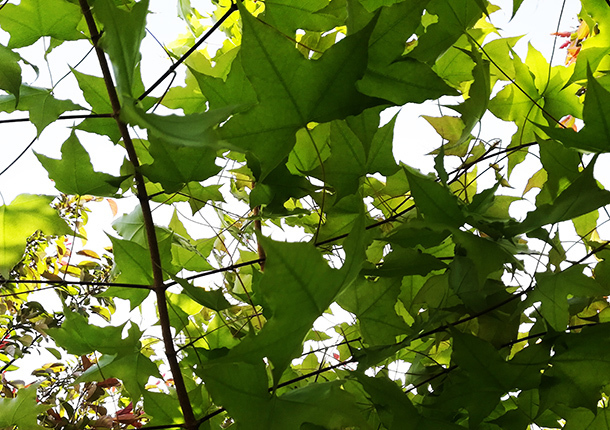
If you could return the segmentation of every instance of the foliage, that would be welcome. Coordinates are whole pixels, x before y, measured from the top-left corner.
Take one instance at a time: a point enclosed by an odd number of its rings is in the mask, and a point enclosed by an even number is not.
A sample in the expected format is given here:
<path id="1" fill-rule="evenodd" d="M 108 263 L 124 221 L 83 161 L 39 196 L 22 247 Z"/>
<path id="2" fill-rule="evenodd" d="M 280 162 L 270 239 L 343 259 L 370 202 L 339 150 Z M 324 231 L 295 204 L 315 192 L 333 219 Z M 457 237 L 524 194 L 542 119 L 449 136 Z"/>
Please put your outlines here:
<path id="1" fill-rule="evenodd" d="M 286 429 L 447 429 L 608 428 L 610 286 L 609 239 L 603 239 L 610 195 L 597 180 L 609 148 L 610 82 L 610 7 L 603 0 L 582 0 L 579 29 L 555 35 L 569 37 L 566 65 L 552 66 L 531 44 L 524 60 L 513 50 L 518 38 L 503 38 L 490 21 L 497 8 L 486 0 L 275 0 L 213 1 L 212 25 L 186 0 L 177 3 L 190 32 L 166 49 L 174 62 L 155 84 L 144 83 L 141 44 L 147 30 L 148 0 L 23 0 L 0 5 L 0 28 L 11 36 L 0 48 L 0 123 L 30 121 L 41 141 L 49 138 L 49 127 L 73 120 L 59 159 L 35 152 L 58 194 L 23 194 L 0 206 L 0 358 L 1 362 L 0 428 L 85 428 Z M 389 107 L 428 102 L 443 104 L 441 117 L 425 116 L 444 141 L 429 157 L 434 159 L 434 173 L 394 160 L 394 130 L 400 120 Z M 96 75 L 72 57 L 68 76 L 80 91 L 67 101 L 57 95 L 69 78 L 39 89 L 28 76 L 46 71 L 60 46 L 92 47 L 87 57 L 97 56 Z M 475 137 L 487 112 L 517 127 L 508 145 Z M 96 170 L 89 139 L 124 151 L 124 161 Z M 91 210 L 104 201 L 116 216 L 111 226 L 87 224 Z M 511 205 L 538 188 L 529 212 L 516 215 Z M 12 379 L 13 373 L 29 362 L 37 363 L 31 381 Z M 521 190 L 511 190 L 516 166 L 531 177 Z M 44 59 L 38 64 L 27 59 L 39 38 L 44 41 Z M 212 53 L 200 43 L 224 32 L 223 47 Z M 95 228 L 107 232 L 111 246 L 87 238 Z M 161 93 L 166 77 L 182 72 L 184 85 L 172 83 Z M 117 215 L 118 206 L 136 202 L 136 208 Z M 512 15 L 529 2 L 514 1 Z"/>

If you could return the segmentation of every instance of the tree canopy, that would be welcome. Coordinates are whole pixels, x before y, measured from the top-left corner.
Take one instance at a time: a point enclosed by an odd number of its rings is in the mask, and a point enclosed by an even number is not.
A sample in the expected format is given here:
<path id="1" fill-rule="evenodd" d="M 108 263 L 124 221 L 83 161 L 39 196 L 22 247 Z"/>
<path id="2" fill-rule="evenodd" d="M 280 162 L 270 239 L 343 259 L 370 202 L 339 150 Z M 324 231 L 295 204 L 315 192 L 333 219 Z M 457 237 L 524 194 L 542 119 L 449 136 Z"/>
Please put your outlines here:
<path id="1" fill-rule="evenodd" d="M 142 78 L 149 51 L 140 48 L 148 29 L 149 0 L 6 0 L 0 6 L 0 28 L 9 35 L 0 46 L 0 126 L 32 124 L 33 140 L 28 144 L 3 133 L 3 145 L 23 145 L 20 157 L 2 157 L 1 175 L 10 175 L 35 143 L 50 139 L 55 126 L 67 127 L 59 158 L 33 151 L 57 191 L 23 194 L 0 205 L 0 429 L 249 429 L 281 430 L 350 429 L 608 429 L 610 386 L 610 233 L 605 230 L 610 194 L 600 182 L 610 148 L 610 1 L 582 0 L 578 26 L 548 36 L 565 42 L 565 64 L 555 65 L 531 45 L 523 59 L 514 49 L 519 37 L 506 37 L 491 23 L 498 8 L 486 0 L 214 0 L 208 11 L 198 10 L 185 0 L 176 3 L 189 33 L 164 47 L 169 66 L 150 82 Z M 443 139 L 430 154 L 435 171 L 395 159 L 395 107 L 437 101 L 440 115 L 424 117 Z M 514 135 L 482 140 L 482 117 L 489 113 L 515 127 Z M 46 88 L 34 85 L 61 60 L 71 66 Z M 115 218 L 104 226 L 88 220 L 103 202 Z M 14 380 L 15 371 L 33 361 L 37 366 L 28 380 Z M 100 160 L 94 147 L 123 154 L 118 162 Z M 511 188 L 516 171 L 530 179 L 522 189 Z M 89 238 L 94 230 L 108 234 L 109 247 Z M 533 0 L 513 0 L 512 16 Z M 517 202 L 529 202 L 529 210 L 515 214 Z M 135 202 L 135 209 L 118 213 L 124 202 Z M 32 56 L 31 45 L 43 48 L 43 56 Z M 418 145 L 415 129 L 405 148 Z M 55 57 L 60 48 L 74 57 Z M 205 44 L 220 40 L 217 51 Z"/>

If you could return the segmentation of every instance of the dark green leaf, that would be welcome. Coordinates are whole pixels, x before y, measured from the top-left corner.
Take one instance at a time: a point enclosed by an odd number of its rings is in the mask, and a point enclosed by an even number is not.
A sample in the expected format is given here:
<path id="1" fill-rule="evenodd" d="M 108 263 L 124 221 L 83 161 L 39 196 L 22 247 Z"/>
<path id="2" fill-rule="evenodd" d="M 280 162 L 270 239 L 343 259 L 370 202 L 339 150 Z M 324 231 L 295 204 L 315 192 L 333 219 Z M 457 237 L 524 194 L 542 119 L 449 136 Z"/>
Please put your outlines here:
<path id="1" fill-rule="evenodd" d="M 163 187 L 166 193 L 171 193 L 179 190 L 186 184 L 193 181 L 198 182 L 213 176 L 220 171 L 220 167 L 215 164 L 216 156 L 216 152 L 209 148 L 199 148 L 188 146 L 176 146 L 167 143 L 161 139 L 158 139 L 151 136 L 149 139 L 149 152 L 154 160 L 152 164 L 147 164 L 142 166 L 142 173 L 151 181 L 160 183 Z"/>
<path id="2" fill-rule="evenodd" d="M 19 102 L 19 95 L 22 79 L 21 74 L 22 70 L 18 63 L 21 58 L 19 54 L 16 53 L 4 46 L 0 44 L 0 89 L 4 90 L 11 94 L 15 97 L 15 106 L 17 106 Z"/>
<path id="3" fill-rule="evenodd" d="M 368 70 L 365 76 L 358 84 L 358 89 L 368 96 L 382 98 L 398 105 L 409 103 L 421 103 L 430 99 L 435 99 L 445 95 L 457 95 L 456 91 L 445 83 L 428 65 L 412 58 L 405 58 L 378 70 Z"/>
<path id="4" fill-rule="evenodd" d="M 598 153 L 610 152 L 610 147 L 608 144 L 608 138 L 610 135 L 610 121 L 608 118 L 608 108 L 610 101 L 610 93 L 599 84 L 589 68 L 587 72 L 587 91 L 584 103 L 583 116 L 585 125 L 577 134 L 573 129 L 546 127 L 541 127 L 548 135 L 554 139 L 559 141 L 568 147 L 583 151 Z"/>
<path id="5" fill-rule="evenodd" d="M 247 112 L 235 115 L 221 130 L 221 136 L 232 144 L 254 154 L 260 164 L 263 177 L 276 167 L 278 163 L 287 156 L 294 145 L 296 131 L 310 122 L 325 122 L 357 113 L 374 104 L 372 100 L 355 90 L 355 82 L 361 78 L 366 66 L 366 51 L 361 49 L 362 44 L 366 44 L 372 30 L 370 26 L 358 33 L 348 36 L 326 51 L 320 60 L 307 60 L 294 48 L 294 43 L 284 37 L 274 29 L 257 20 L 242 8 L 241 12 L 244 28 L 241 56 L 243 68 L 258 96 L 259 104 Z"/>
<path id="6" fill-rule="evenodd" d="M 569 306 L 568 297 L 601 297 L 608 293 L 607 289 L 602 288 L 602 286 L 593 279 L 587 276 L 582 273 L 582 266 L 573 266 L 558 273 L 541 273 L 536 276 L 537 283 L 535 288 L 528 298 L 528 303 L 533 303 L 538 301 L 542 301 L 539 312 L 554 330 L 560 332 L 565 330 L 569 321 Z"/>
<path id="7" fill-rule="evenodd" d="M 400 290 L 400 278 L 388 278 L 380 279 L 375 282 L 362 278 L 356 282 L 354 286 L 350 288 L 337 298 L 338 304 L 346 310 L 356 315 L 360 323 L 363 339 L 368 345 L 390 344 L 395 342 L 396 337 L 409 331 L 408 327 L 402 318 L 398 316 L 394 310 Z"/>
<path id="8" fill-rule="evenodd" d="M 419 212 L 422 214 L 427 221 L 439 223 L 448 226 L 457 227 L 461 226 L 464 221 L 465 217 L 456 197 L 445 187 L 439 184 L 429 177 L 423 175 L 412 168 L 406 168 L 406 172 L 412 194 Z"/>

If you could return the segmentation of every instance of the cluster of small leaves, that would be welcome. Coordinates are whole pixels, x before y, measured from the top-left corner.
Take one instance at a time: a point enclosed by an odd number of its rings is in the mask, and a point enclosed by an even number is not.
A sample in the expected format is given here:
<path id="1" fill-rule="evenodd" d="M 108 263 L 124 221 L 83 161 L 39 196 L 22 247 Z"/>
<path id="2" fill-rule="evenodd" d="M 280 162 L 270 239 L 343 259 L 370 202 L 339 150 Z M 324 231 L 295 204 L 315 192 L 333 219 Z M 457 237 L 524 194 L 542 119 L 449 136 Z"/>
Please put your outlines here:
<path id="1" fill-rule="evenodd" d="M 593 174 L 601 154 L 609 152 L 610 60 L 610 7 L 603 0 L 584 0 L 567 65 L 553 66 L 531 45 L 524 60 L 513 50 L 518 38 L 489 37 L 497 30 L 488 19 L 498 8 L 485 0 L 214 0 L 213 26 L 186 0 L 177 3 L 190 32 L 165 49 L 176 61 L 155 84 L 143 84 L 141 45 L 146 29 L 149 0 L 25 0 L 0 5 L 0 26 L 11 38 L 0 47 L 0 110 L 12 117 L 26 111 L 39 139 L 49 125 L 76 118 L 58 159 L 35 153 L 58 192 L 58 196 L 23 194 L 0 207 L 0 358 L 3 372 L 16 370 L 22 357 L 37 360 L 36 351 L 51 351 L 57 361 L 39 364 L 31 384 L 1 376 L 0 429 L 170 428 L 201 429 L 449 429 L 608 428 L 610 252 L 598 229 L 609 217 L 610 193 L 602 188 Z M 425 117 L 444 140 L 433 154 L 435 173 L 426 173 L 393 158 L 395 116 L 387 119 L 386 108 L 437 100 L 456 95 L 440 117 Z M 30 63 L 22 49 L 44 39 L 46 62 L 62 44 L 94 46 L 100 66 L 97 76 L 69 68 L 87 106 L 55 97 L 59 87 L 37 88 L 25 82 L 25 67 L 39 73 L 47 65 Z M 88 202 L 136 200 L 137 208 L 114 219 L 109 250 L 88 249 Z M 514 168 L 532 157 L 540 161 L 522 193 L 538 188 L 534 208 L 519 220 L 509 216 L 509 206 L 521 198 L 505 194 Z M 110 174 L 96 171 L 84 141 L 95 134 L 125 149 L 125 161 Z M 507 146 L 474 136 L 486 111 L 518 127 Z M 118 302 L 142 314 L 154 304 L 153 322 L 144 324 L 134 311 L 118 325 L 113 316 Z M 184 86 L 173 85 L 161 96 L 150 95 L 176 70 L 185 72 Z M 582 253 L 566 250 L 565 225 L 575 229 Z M 214 54 L 201 43 L 222 31 L 226 36 Z M 169 208 L 173 215 L 167 225 L 155 224 L 156 212 Z M 57 310 L 37 297 L 55 293 L 62 308 Z M 193 220 L 213 233 L 194 238 Z M 579 131 L 564 126 L 575 117 L 585 122 Z M 348 321 L 331 314 L 330 307 L 350 312 Z M 330 321 L 331 329 L 317 330 L 320 319 Z M 514 0 L 513 16 L 523 2 Z"/>

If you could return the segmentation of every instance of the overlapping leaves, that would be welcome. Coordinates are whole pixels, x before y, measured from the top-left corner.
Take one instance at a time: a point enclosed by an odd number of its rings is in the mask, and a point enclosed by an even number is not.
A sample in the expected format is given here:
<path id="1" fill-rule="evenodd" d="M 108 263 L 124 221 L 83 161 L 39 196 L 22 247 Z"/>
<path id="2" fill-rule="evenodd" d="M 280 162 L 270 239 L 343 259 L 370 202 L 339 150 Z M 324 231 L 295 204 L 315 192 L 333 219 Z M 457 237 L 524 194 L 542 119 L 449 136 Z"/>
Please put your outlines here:
<path id="1" fill-rule="evenodd" d="M 99 45 L 111 59 L 122 109 L 115 113 L 105 90 L 112 80 L 72 71 L 93 113 L 110 113 L 147 135 L 133 142 L 140 162 L 122 166 L 123 177 L 94 171 L 79 130 L 70 134 L 59 160 L 37 154 L 59 192 L 78 195 L 125 196 L 132 190 L 130 176 L 142 174 L 152 202 L 173 205 L 188 201 L 192 213 L 207 217 L 207 202 L 224 202 L 227 191 L 250 206 L 243 217 L 217 208 L 223 231 L 194 240 L 176 208 L 167 226 L 151 226 L 142 206 L 115 221 L 111 239 L 114 264 L 109 279 L 120 284 L 75 300 L 79 292 L 62 284 L 63 313 L 40 328 L 70 354 L 96 358 L 75 384 L 118 378 L 124 386 L 120 401 L 142 405 L 153 426 L 181 425 L 185 406 L 192 405 L 198 425 L 257 429 L 422 428 L 494 428 L 558 427 L 559 418 L 576 427 L 581 419 L 597 428 L 607 415 L 598 402 L 607 402 L 607 359 L 608 284 L 606 245 L 597 232 L 597 215 L 610 201 L 593 172 L 601 157 L 581 157 L 578 152 L 607 152 L 609 94 L 602 66 L 608 48 L 603 29 L 608 17 L 595 2 L 584 1 L 587 21 L 598 22 L 602 37 L 583 47 L 592 69 L 552 67 L 531 45 L 524 62 L 513 52 L 515 38 L 484 42 L 492 30 L 485 17 L 494 10 L 485 0 L 446 1 L 354 0 L 267 1 L 264 8 L 252 2 L 237 3 L 243 34 L 233 38 L 205 68 L 192 61 L 186 86 L 171 90 L 166 106 L 182 108 L 186 115 L 159 115 L 136 100 L 142 91 L 140 44 L 145 33 L 148 0 L 122 5 L 110 0 L 95 0 L 92 11 L 103 32 Z M 51 36 L 55 43 L 82 38 L 80 11 L 72 1 L 54 0 L 45 19 L 36 0 L 26 0 L 0 11 L 0 26 L 11 34 L 8 46 L 0 46 L 1 111 L 27 111 L 39 134 L 65 111 L 83 109 L 74 102 L 56 99 L 53 91 L 22 84 L 21 55 L 12 50 Z M 171 353 L 187 381 L 186 392 L 152 388 L 148 376 L 160 376 L 152 339 L 136 324 L 100 327 L 85 317 L 90 300 L 127 299 L 131 309 L 144 305 L 154 284 L 157 293 L 166 294 L 168 304 L 158 303 L 160 324 L 166 323 L 179 354 Z M 458 114 L 428 120 L 446 141 L 434 157 L 435 174 L 425 174 L 420 166 L 398 165 L 392 151 L 397 116 L 382 124 L 385 107 L 434 100 L 446 95 L 461 95 L 465 101 L 453 107 Z M 39 230 L 52 236 L 71 232 L 49 205 L 52 197 L 23 195 L 0 208 L 0 270 L 6 279 L 22 257 L 27 237 Z M 523 191 L 540 188 L 535 207 L 519 221 L 509 216 L 509 206 L 517 197 L 501 195 L 506 184 L 499 157 L 489 168 L 497 172 L 491 187 L 479 190 L 481 160 L 538 143 L 541 166 Z M 37 415 L 55 405 L 35 406 L 35 389 L 25 388 L 0 403 L 0 426 L 34 427 Z M 519 129 L 506 150 L 475 140 L 471 134 L 488 109 L 501 119 L 514 122 Z M 340 340 L 321 354 L 306 353 L 328 335 L 311 329 L 334 302 L 351 314 L 344 323 L 333 322 Z M 546 230 L 569 220 L 585 238 L 586 256 L 580 261 L 569 261 L 560 236 Z M 128 140 L 114 118 L 90 118 L 74 128 L 103 135 L 128 148 Z M 284 243 L 264 236 L 287 226 L 298 227 L 311 243 Z M 533 257 L 523 235 L 546 242 L 533 270 L 522 260 Z M 583 116 L 585 126 L 578 132 L 554 127 L 563 115 Z M 203 31 L 189 2 L 180 2 L 194 33 Z M 509 155 L 507 174 L 525 158 L 526 151 Z M 492 85 L 498 80 L 510 81 L 490 101 Z M 223 25 L 229 35 L 238 31 L 236 15 Z M 214 273 L 224 273 L 218 284 L 196 281 Z M 586 77 L 584 108 L 575 94 Z M 446 167 L 456 154 L 463 158 L 452 172 Z M 590 262 L 594 275 L 583 266 L 594 253 L 602 262 Z M 161 258 L 154 262 L 148 249 L 155 246 Z M 394 375 L 407 372 L 404 383 Z M 156 264 L 163 274 L 155 281 Z M 520 281 L 528 273 L 531 284 Z"/>

